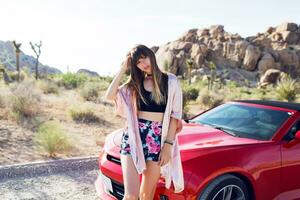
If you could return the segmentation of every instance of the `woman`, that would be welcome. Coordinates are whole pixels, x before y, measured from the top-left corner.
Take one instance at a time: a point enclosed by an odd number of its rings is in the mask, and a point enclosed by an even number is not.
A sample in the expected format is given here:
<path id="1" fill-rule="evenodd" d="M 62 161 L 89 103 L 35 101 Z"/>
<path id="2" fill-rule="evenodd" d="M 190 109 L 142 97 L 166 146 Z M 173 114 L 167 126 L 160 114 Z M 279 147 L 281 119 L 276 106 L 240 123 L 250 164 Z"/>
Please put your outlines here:
<path id="1" fill-rule="evenodd" d="M 106 92 L 105 98 L 114 101 L 116 105 L 116 110 L 118 114 L 126 118 L 128 126 L 123 132 L 120 151 L 125 193 L 123 199 L 153 199 L 157 183 L 162 173 L 161 168 L 171 177 L 170 170 L 177 171 L 176 177 L 179 177 L 180 188 L 179 191 L 183 191 L 183 181 L 180 157 L 178 152 L 178 148 L 174 148 L 173 143 L 177 144 L 176 135 L 181 129 L 182 99 L 182 93 L 180 85 L 175 75 L 166 72 L 162 72 L 157 65 L 155 55 L 152 50 L 143 45 L 136 45 L 129 53 L 119 72 L 114 78 Z M 126 83 L 119 87 L 119 84 L 122 76 L 126 71 L 130 72 L 130 77 Z M 173 154 L 177 158 L 173 164 L 173 168 L 170 167 L 170 162 Z M 135 131 L 135 121 L 139 131 Z M 140 174 L 142 174 L 142 180 L 140 185 Z M 171 186 L 169 182 L 168 188 Z"/>

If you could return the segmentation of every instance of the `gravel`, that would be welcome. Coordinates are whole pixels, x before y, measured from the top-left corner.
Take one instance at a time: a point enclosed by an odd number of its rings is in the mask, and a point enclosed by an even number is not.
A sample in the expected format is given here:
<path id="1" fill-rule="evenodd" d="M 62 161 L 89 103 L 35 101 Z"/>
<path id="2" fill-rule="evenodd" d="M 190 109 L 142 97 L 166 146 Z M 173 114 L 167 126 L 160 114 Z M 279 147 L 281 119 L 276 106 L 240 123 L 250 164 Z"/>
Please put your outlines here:
<path id="1" fill-rule="evenodd" d="M 0 167 L 0 200 L 34 200 L 36 199 L 41 200 L 52 200 L 79 199 L 90 200 L 98 199 L 94 185 L 94 182 L 97 177 L 97 158 L 94 157 L 90 158 L 79 158 L 62 160 L 41 162 Z"/>

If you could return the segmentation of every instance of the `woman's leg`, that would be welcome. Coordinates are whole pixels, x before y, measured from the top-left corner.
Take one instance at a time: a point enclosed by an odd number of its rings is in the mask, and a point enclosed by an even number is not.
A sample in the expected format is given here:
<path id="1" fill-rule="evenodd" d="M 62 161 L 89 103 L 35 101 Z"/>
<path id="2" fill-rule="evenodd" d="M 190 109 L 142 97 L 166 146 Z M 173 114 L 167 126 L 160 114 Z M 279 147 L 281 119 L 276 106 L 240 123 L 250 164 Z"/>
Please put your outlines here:
<path id="1" fill-rule="evenodd" d="M 144 172 L 142 177 L 142 181 L 140 191 L 140 200 L 153 200 L 157 185 L 157 183 L 160 177 L 160 167 L 156 161 L 147 160 L 146 163 L 147 168 Z"/>
<path id="2" fill-rule="evenodd" d="M 138 200 L 139 194 L 140 180 L 140 176 L 137 171 L 134 165 L 131 155 L 125 155 L 121 154 L 121 161 L 123 177 L 124 185 L 124 196 L 123 200 Z"/>

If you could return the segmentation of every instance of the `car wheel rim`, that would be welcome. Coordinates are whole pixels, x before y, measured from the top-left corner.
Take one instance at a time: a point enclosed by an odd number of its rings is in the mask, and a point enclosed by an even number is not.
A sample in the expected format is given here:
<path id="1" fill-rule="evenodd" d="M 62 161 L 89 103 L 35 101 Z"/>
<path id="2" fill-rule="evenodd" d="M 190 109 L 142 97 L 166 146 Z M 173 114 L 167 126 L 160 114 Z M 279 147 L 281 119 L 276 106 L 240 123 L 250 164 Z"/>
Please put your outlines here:
<path id="1" fill-rule="evenodd" d="M 213 200 L 245 200 L 245 196 L 243 190 L 239 187 L 235 185 L 228 185 L 219 190 L 216 194 L 212 199 Z"/>

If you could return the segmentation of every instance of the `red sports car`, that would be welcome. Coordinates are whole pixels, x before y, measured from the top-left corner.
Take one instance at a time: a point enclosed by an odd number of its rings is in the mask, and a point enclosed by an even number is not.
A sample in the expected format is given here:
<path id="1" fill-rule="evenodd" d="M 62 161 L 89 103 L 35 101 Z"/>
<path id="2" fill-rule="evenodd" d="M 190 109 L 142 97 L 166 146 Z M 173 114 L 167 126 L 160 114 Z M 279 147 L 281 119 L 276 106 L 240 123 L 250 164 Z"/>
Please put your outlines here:
<path id="1" fill-rule="evenodd" d="M 270 200 L 274 199 L 283 200 L 300 199 L 300 104 L 275 101 L 253 100 L 240 100 L 226 103 L 201 113 L 189 119 L 184 120 L 182 130 L 178 136 L 183 169 L 184 173 L 185 187 L 184 192 L 174 194 L 172 186 L 169 190 L 165 188 L 163 179 L 159 180 L 155 196 L 156 200 L 181 200 L 185 199 L 212 200 L 224 199 L 229 200 Z M 101 199 L 122 199 L 124 190 L 119 153 L 121 136 L 116 131 L 108 135 L 107 142 L 112 144 L 108 151 L 102 152 L 99 158 L 99 175 L 95 183 L 96 189 Z"/>

